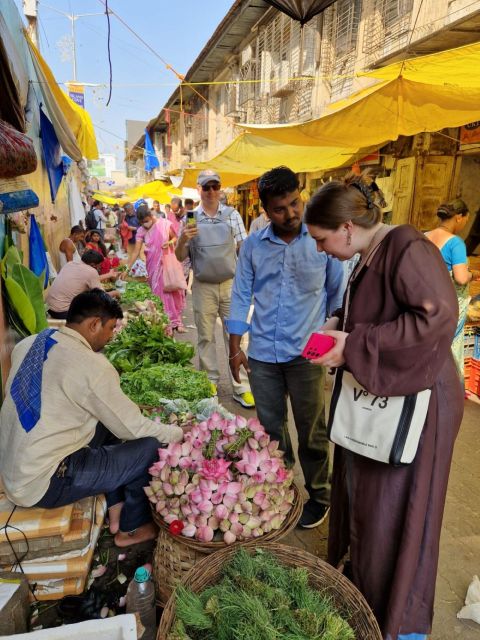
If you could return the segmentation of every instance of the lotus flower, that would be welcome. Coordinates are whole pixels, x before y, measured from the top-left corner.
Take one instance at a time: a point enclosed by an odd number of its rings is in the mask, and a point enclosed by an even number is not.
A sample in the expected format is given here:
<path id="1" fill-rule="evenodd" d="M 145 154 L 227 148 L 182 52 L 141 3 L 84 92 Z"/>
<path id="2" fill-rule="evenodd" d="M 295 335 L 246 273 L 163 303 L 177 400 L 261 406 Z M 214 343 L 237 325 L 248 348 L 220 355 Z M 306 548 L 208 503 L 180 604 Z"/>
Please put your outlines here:
<path id="1" fill-rule="evenodd" d="M 220 480 L 228 480 L 230 475 L 229 470 L 231 463 L 223 459 L 214 458 L 210 460 L 204 460 L 201 467 L 200 472 L 203 477 L 208 480 L 214 480 L 216 483 Z"/>
<path id="2" fill-rule="evenodd" d="M 191 523 L 187 524 L 187 526 L 186 524 L 181 532 L 182 535 L 188 537 L 194 537 L 197 531 L 197 529 L 195 525 Z"/>
<path id="3" fill-rule="evenodd" d="M 232 544 L 236 541 L 236 537 L 234 533 L 233 532 L 229 530 L 224 533 L 224 538 L 223 536 L 224 541 L 227 545 Z"/>

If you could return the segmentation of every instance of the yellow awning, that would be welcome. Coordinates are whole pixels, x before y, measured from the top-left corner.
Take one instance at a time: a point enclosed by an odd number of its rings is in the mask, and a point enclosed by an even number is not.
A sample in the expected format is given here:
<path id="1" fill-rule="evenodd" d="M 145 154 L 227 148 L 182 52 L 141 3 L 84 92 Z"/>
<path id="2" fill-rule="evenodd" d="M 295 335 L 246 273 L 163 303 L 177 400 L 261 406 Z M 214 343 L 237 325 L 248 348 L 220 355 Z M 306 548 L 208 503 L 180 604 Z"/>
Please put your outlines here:
<path id="1" fill-rule="evenodd" d="M 372 148 L 360 149 L 349 146 L 341 147 L 330 147 L 326 146 L 311 148 L 277 142 L 249 133 L 244 133 L 239 136 L 223 151 L 210 161 L 198 163 L 193 167 L 185 170 L 182 182 L 182 187 L 195 187 L 199 171 L 207 168 L 217 172 L 220 176 L 224 187 L 236 186 L 258 177 L 266 171 L 281 164 L 288 165 L 294 172 L 313 172 L 348 165 L 373 150 Z"/>
<path id="2" fill-rule="evenodd" d="M 95 191 L 92 195 L 93 199 L 106 204 L 111 205 L 117 204 L 121 206 L 130 200 L 125 197 L 117 197 L 113 196 L 109 193 L 99 191 Z"/>
<path id="3" fill-rule="evenodd" d="M 159 201 L 160 204 L 165 204 L 170 202 L 171 198 L 176 196 L 181 197 L 182 193 L 181 189 L 175 188 L 172 184 L 168 184 L 160 180 L 153 180 L 155 181 L 148 182 L 128 190 L 125 193 L 128 200 L 132 202 L 141 198 L 150 198 Z"/>
<path id="4" fill-rule="evenodd" d="M 98 152 L 94 129 L 90 116 L 87 111 L 78 105 L 60 89 L 51 70 L 31 40 L 26 32 L 24 32 L 31 53 L 33 64 L 39 80 L 42 93 L 53 126 L 61 146 L 66 154 L 74 160 L 79 161 L 84 157 L 92 160 L 98 158 Z"/>
<path id="5" fill-rule="evenodd" d="M 310 147 L 328 146 L 349 146 L 353 143 L 359 147 L 378 146 L 390 140 L 395 140 L 401 135 L 409 136 L 426 131 L 437 131 L 447 127 L 456 127 L 480 119 L 480 75 L 474 71 L 480 67 L 480 43 L 470 45 L 410 60 L 360 75 L 380 82 L 353 95 L 346 100 L 331 105 L 328 113 L 319 118 L 303 123 L 264 126 L 247 124 L 239 126 L 256 135 L 280 143 Z"/>

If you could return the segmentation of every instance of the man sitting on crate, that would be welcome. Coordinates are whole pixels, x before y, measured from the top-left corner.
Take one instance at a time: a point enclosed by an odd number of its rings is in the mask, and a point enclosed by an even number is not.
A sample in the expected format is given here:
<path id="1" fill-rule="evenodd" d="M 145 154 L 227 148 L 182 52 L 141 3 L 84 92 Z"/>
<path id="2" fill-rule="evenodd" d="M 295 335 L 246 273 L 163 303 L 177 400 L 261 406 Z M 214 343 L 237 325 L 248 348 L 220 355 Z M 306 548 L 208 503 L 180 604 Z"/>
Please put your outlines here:
<path id="1" fill-rule="evenodd" d="M 21 341 L 12 352 L 12 368 L 7 382 L 5 399 L 0 412 L 0 474 L 7 496 L 14 504 L 25 507 L 35 506 L 53 508 L 72 503 L 89 496 L 105 493 L 109 509 L 110 531 L 114 533 L 116 546 L 125 546 L 154 538 L 157 532 L 151 520 L 149 504 L 143 489 L 149 482 L 148 469 L 158 457 L 157 451 L 160 444 L 182 440 L 182 429 L 153 422 L 143 416 L 138 407 L 121 391 L 117 371 L 100 352 L 112 337 L 117 321 L 124 316 L 118 303 L 99 288 L 75 296 L 69 309 L 66 326 L 57 331 L 49 329 Z"/>

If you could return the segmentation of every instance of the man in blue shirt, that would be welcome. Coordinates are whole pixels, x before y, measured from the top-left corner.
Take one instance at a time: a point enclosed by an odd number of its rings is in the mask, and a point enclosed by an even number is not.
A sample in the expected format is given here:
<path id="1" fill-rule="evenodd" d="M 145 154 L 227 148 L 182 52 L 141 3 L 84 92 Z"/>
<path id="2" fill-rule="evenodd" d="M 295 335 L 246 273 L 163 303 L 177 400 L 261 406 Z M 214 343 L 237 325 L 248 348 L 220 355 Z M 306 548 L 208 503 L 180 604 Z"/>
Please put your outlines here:
<path id="1" fill-rule="evenodd" d="M 293 464 L 294 458 L 287 425 L 287 398 L 290 397 L 299 443 L 298 454 L 310 498 L 304 507 L 300 525 L 308 529 L 318 526 L 328 514 L 330 497 L 329 468 L 329 445 L 326 433 L 324 398 L 325 370 L 314 365 L 300 355 L 310 335 L 324 324 L 327 316 L 341 305 L 343 269 L 339 261 L 318 251 L 303 222 L 303 204 L 296 175 L 286 167 L 278 167 L 262 175 L 258 184 L 260 198 L 271 223 L 264 229 L 249 236 L 242 245 L 233 286 L 230 315 L 226 323 L 230 338 L 230 367 L 234 378 L 238 380 L 241 365 L 248 371 L 259 419 L 271 437 L 279 441 L 288 461 Z M 240 348 L 241 336 L 250 329 L 249 358 Z M 254 310 L 251 326 L 246 322 L 253 296 Z"/>

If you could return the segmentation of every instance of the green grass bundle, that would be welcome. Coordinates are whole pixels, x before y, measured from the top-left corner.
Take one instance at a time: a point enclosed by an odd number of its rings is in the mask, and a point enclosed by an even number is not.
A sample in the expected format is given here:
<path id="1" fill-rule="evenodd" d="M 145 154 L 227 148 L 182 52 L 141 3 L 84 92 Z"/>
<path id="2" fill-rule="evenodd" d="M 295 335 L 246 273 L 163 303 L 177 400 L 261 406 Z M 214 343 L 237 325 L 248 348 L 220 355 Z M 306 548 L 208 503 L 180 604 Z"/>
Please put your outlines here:
<path id="1" fill-rule="evenodd" d="M 176 589 L 176 620 L 167 640 L 354 640 L 355 636 L 351 626 L 337 612 L 330 597 L 310 587 L 308 583 L 308 572 L 301 568 L 289 568 L 281 565 L 273 555 L 259 550 L 252 556 L 241 548 L 224 568 L 220 581 L 196 595 L 181 585 Z"/>

